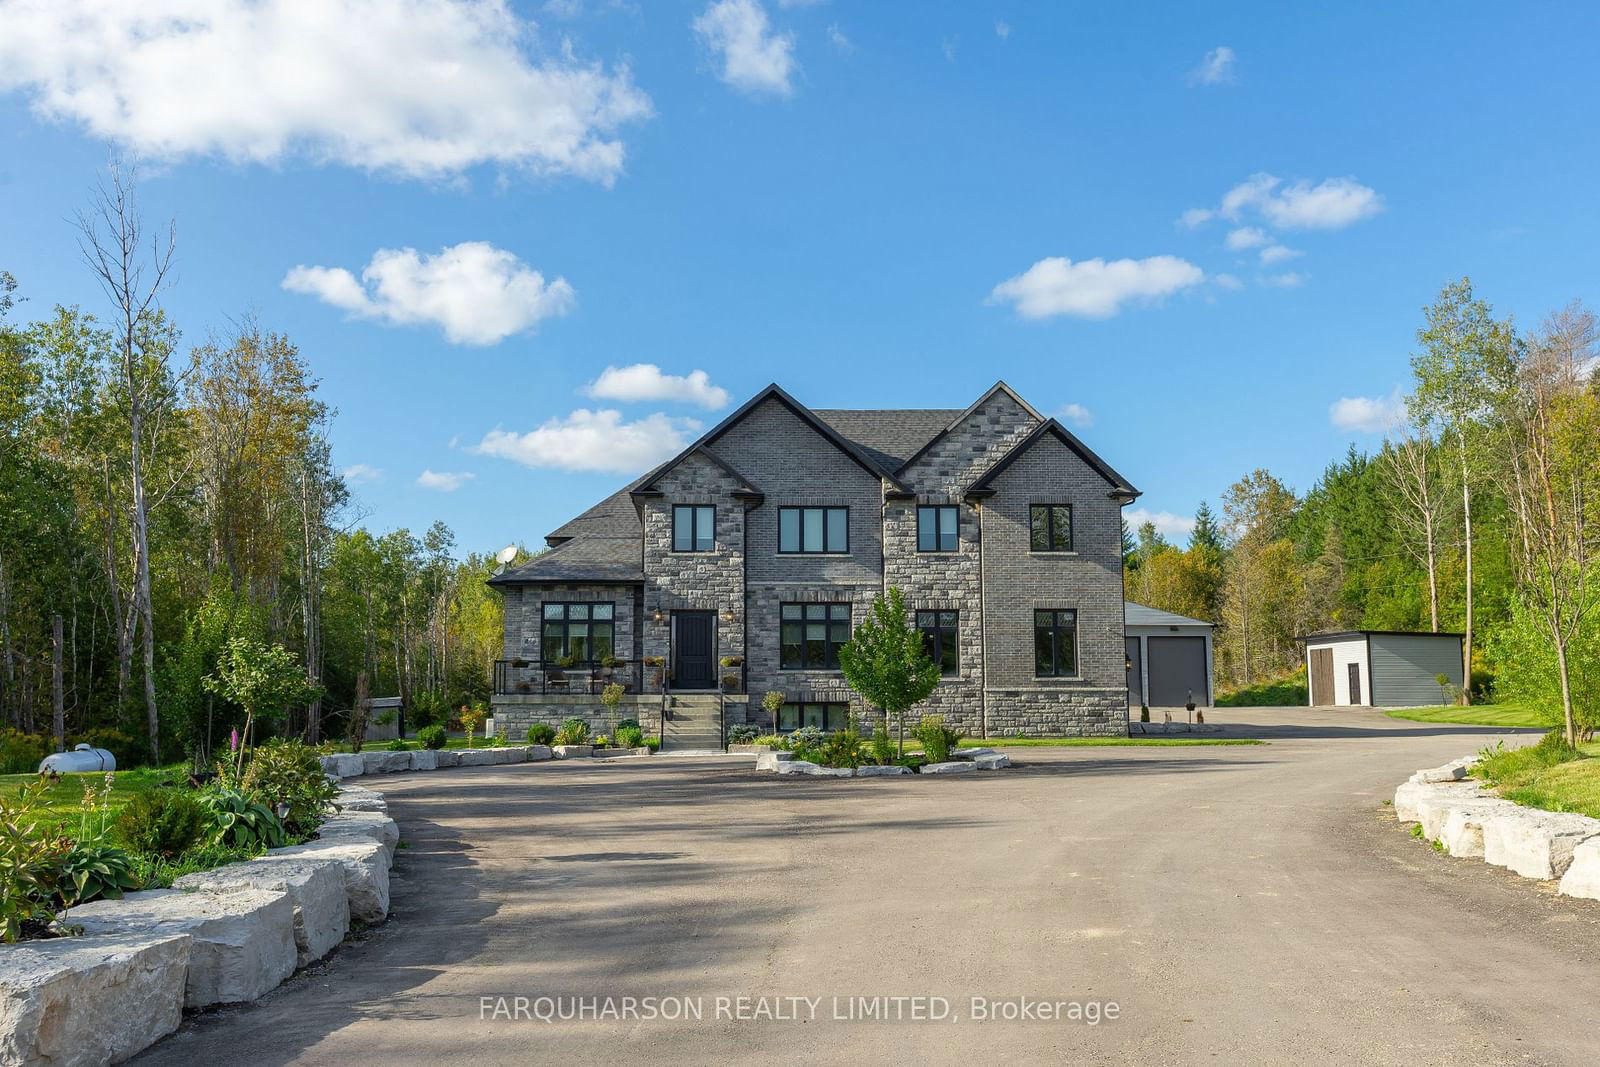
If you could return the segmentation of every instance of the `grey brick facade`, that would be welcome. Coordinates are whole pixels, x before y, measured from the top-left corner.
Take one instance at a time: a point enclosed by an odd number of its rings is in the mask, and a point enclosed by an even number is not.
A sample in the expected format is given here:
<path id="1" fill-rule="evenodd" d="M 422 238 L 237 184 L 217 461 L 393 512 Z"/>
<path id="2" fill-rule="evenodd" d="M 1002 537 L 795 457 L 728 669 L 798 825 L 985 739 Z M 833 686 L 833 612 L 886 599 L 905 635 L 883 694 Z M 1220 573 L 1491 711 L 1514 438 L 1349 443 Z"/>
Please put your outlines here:
<path id="1" fill-rule="evenodd" d="M 874 598 L 892 586 L 902 589 L 909 609 L 958 611 L 958 668 L 916 712 L 937 713 L 968 736 L 1116 735 L 1126 733 L 1120 510 L 1138 493 L 1068 432 L 1000 384 L 967 410 L 811 412 L 772 386 L 681 455 L 555 532 L 550 552 L 493 580 L 505 593 L 507 655 L 538 659 L 541 604 L 551 599 L 606 598 L 617 605 L 617 644 L 634 659 L 671 656 L 671 612 L 690 608 L 715 612 L 716 655 L 743 657 L 735 681 L 750 699 L 726 703 L 727 720 L 773 728 L 760 697 L 775 690 L 794 702 L 848 702 L 853 718 L 869 730 L 876 720 L 836 671 L 782 668 L 779 614 L 783 603 L 849 603 L 853 626 L 864 618 Z M 825 554 L 781 553 L 778 546 L 779 509 L 792 506 L 848 507 L 848 552 Z M 1039 607 L 1077 612 L 1077 673 L 1069 677 L 1035 677 L 1033 614 Z M 680 554 L 672 550 L 672 508 L 676 503 L 715 507 L 715 551 Z M 1073 517 L 1072 552 L 1030 552 L 1029 505 L 1070 504 Z M 958 542 L 955 552 L 918 552 L 917 506 L 950 505 L 958 510 Z M 496 696 L 496 715 L 559 722 L 564 716 L 524 697 Z M 641 672 L 644 693 L 628 697 L 642 709 L 659 690 L 649 668 Z"/>

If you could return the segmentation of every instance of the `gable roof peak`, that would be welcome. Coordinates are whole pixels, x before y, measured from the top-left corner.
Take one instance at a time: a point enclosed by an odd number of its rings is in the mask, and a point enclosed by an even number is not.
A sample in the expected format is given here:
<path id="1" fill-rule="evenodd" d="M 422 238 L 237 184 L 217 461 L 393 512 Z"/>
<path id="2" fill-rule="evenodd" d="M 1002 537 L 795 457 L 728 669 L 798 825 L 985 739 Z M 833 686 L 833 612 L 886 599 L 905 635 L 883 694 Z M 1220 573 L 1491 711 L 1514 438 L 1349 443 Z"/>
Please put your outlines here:
<path id="1" fill-rule="evenodd" d="M 1109 495 L 1124 504 L 1130 503 L 1141 494 L 1130 482 L 1119 474 L 1057 420 L 1050 417 L 1024 437 L 967 488 L 966 494 L 969 498 L 992 495 L 994 481 L 1025 452 L 1046 435 L 1053 436 L 1077 455 L 1103 478 L 1111 486 Z"/>

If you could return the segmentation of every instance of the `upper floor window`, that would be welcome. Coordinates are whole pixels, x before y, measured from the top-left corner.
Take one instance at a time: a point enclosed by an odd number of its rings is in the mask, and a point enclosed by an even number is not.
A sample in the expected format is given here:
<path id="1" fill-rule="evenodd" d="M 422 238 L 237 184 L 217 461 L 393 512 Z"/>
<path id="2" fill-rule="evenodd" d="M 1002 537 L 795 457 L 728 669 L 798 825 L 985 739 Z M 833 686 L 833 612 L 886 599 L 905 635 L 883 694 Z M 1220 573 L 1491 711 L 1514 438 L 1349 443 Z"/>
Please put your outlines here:
<path id="1" fill-rule="evenodd" d="M 959 674 L 958 638 L 958 611 L 917 611 L 916 616 L 916 627 L 921 633 L 930 658 L 940 665 L 941 676 L 954 676 Z"/>
<path id="2" fill-rule="evenodd" d="M 779 552 L 799 554 L 848 553 L 848 507 L 779 507 Z"/>
<path id="3" fill-rule="evenodd" d="M 917 510 L 918 552 L 956 552 L 958 545 L 958 509 L 954 506 L 919 506 Z"/>
<path id="4" fill-rule="evenodd" d="M 698 505 L 673 505 L 673 552 L 710 552 L 714 550 L 715 507 Z"/>
<path id="5" fill-rule="evenodd" d="M 1061 552 L 1072 551 L 1072 526 L 1071 507 L 1067 505 L 1030 505 L 1030 550 L 1034 552 Z"/>
<path id="6" fill-rule="evenodd" d="M 614 654 L 614 605 L 610 603 L 584 603 L 544 602 L 542 606 L 542 661 L 547 664 L 558 664 L 567 657 L 581 664 L 592 664 Z"/>
<path id="7" fill-rule="evenodd" d="M 838 649 L 851 638 L 851 611 L 849 603 L 782 603 L 780 607 L 780 668 L 785 669 L 810 669 L 839 670 Z"/>
<path id="8" fill-rule="evenodd" d="M 1039 610 L 1035 613 L 1035 676 L 1077 676 L 1076 612 L 1072 610 Z"/>

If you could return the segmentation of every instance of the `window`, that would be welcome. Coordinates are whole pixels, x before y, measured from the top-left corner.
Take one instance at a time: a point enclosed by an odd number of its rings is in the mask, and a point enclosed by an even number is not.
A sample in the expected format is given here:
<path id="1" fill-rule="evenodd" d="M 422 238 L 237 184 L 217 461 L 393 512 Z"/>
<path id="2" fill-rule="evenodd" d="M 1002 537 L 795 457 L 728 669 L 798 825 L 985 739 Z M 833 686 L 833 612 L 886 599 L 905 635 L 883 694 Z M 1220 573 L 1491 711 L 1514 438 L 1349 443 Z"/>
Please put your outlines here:
<path id="1" fill-rule="evenodd" d="M 826 731 L 835 731 L 847 728 L 849 724 L 848 704 L 843 702 L 821 703 L 786 703 L 781 706 L 778 716 L 777 730 L 782 733 L 791 732 L 804 726 L 813 726 Z"/>
<path id="2" fill-rule="evenodd" d="M 1073 676 L 1077 675 L 1076 614 L 1074 610 L 1039 610 L 1035 613 L 1035 676 Z"/>
<path id="3" fill-rule="evenodd" d="M 1030 550 L 1034 552 L 1061 552 L 1072 551 L 1072 535 L 1071 508 L 1067 505 L 1031 505 L 1030 510 Z"/>
<path id="4" fill-rule="evenodd" d="M 958 509 L 953 506 L 919 506 L 917 510 L 918 552 L 956 552 L 958 545 Z"/>
<path id="5" fill-rule="evenodd" d="M 838 649 L 851 638 L 851 610 L 849 603 L 785 603 L 780 605 L 781 645 L 780 668 L 785 669 L 808 669 L 839 670 Z"/>
<path id="6" fill-rule="evenodd" d="M 941 668 L 941 676 L 954 676 L 959 674 L 958 639 L 958 611 L 917 611 L 916 616 L 916 627 L 922 634 L 929 655 Z"/>
<path id="7" fill-rule="evenodd" d="M 614 654 L 614 605 L 610 603 L 561 603 L 545 602 L 542 607 L 542 661 L 553 665 L 570 656 L 581 664 L 592 664 Z"/>
<path id="8" fill-rule="evenodd" d="M 779 552 L 797 554 L 848 553 L 848 507 L 780 507 L 779 512 Z"/>
<path id="9" fill-rule="evenodd" d="M 673 505 L 673 552 L 710 552 L 714 550 L 714 529 L 715 509 L 711 506 L 689 505 Z"/>

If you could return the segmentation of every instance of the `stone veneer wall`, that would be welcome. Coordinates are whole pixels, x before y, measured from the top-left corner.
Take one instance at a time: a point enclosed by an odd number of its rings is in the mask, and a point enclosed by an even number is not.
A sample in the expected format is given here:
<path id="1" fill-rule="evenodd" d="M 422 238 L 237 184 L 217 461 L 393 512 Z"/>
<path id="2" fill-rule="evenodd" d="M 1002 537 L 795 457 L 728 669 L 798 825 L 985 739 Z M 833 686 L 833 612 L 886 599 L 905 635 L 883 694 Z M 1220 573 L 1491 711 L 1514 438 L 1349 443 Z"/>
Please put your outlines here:
<path id="1" fill-rule="evenodd" d="M 884 507 L 885 586 L 898 586 L 906 596 L 908 610 L 958 610 L 959 676 L 943 678 L 936 692 L 917 710 L 922 714 L 942 714 L 949 725 L 971 736 L 983 736 L 983 607 L 981 597 L 980 514 L 963 500 L 964 490 L 1040 422 L 1012 397 L 999 391 L 967 414 L 966 418 L 900 476 L 917 495 L 914 501 L 890 500 Z M 917 505 L 957 505 L 958 509 L 958 550 L 954 553 L 919 553 L 917 549 Z"/>
<path id="2" fill-rule="evenodd" d="M 640 505 L 644 540 L 643 655 L 668 659 L 672 610 L 707 610 L 715 612 L 715 656 L 744 656 L 744 565 L 746 530 L 746 501 L 732 494 L 741 487 L 738 482 L 704 455 L 692 454 L 656 483 L 663 496 L 645 498 Z M 715 509 L 714 551 L 707 553 L 673 553 L 672 506 L 682 504 L 712 505 Z M 664 616 L 660 623 L 653 621 L 657 610 Z M 719 677 L 725 668 L 715 664 Z"/>
<path id="3" fill-rule="evenodd" d="M 546 702 L 502 697 L 496 699 L 493 705 L 496 732 L 503 728 L 512 744 L 524 743 L 528 727 L 539 721 L 559 728 L 567 718 L 582 718 L 590 724 L 591 736 L 603 733 L 614 735 L 617 723 L 628 718 L 637 720 L 647 737 L 661 737 L 661 697 L 646 696 L 636 700 L 624 699 L 613 712 L 599 701 Z"/>
<path id="4" fill-rule="evenodd" d="M 882 479 L 865 470 L 773 398 L 768 400 L 709 447 L 765 493 L 765 501 L 746 515 L 747 565 L 745 580 L 749 607 L 747 685 L 751 697 L 746 714 L 764 730 L 772 725 L 759 701 L 768 691 L 781 691 L 790 699 L 849 701 L 856 718 L 870 722 L 865 708 L 836 671 L 785 671 L 780 668 L 780 602 L 813 600 L 850 601 L 853 621 L 861 620 L 882 582 Z M 787 506 L 848 506 L 849 555 L 779 555 L 778 550 L 778 509 Z"/>
<path id="5" fill-rule="evenodd" d="M 1104 479 L 1056 437 L 1046 435 L 995 480 L 996 494 L 982 504 L 987 714 L 990 735 L 1054 733 L 1108 735 L 1126 734 L 1127 710 L 1121 546 L 1121 510 Z M 1073 679 L 1034 677 L 1033 610 L 1070 607 L 1078 612 L 1079 674 Z M 1035 503 L 1071 504 L 1073 511 L 1073 553 L 1030 553 L 1029 548 L 1029 506 Z"/>

